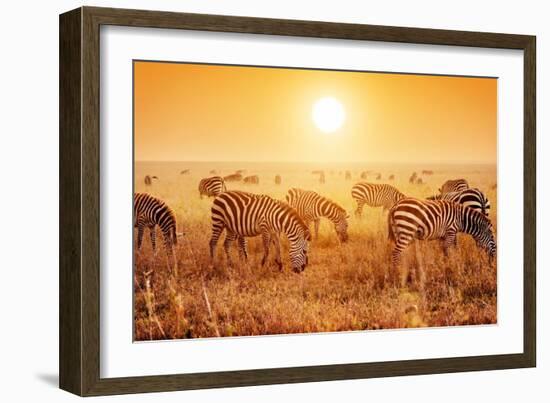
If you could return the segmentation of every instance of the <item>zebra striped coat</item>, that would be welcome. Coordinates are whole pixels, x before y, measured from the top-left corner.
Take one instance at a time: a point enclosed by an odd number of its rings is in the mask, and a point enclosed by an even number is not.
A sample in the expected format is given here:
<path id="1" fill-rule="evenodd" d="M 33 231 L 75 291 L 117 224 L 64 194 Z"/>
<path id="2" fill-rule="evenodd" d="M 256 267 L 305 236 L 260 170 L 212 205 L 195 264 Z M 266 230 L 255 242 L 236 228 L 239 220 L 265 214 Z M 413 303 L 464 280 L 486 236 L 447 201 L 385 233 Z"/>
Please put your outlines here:
<path id="1" fill-rule="evenodd" d="M 351 192 L 353 199 L 355 199 L 357 203 L 357 208 L 355 212 L 356 216 L 361 217 L 363 206 L 366 204 L 372 207 L 378 207 L 382 206 L 384 210 L 389 210 L 396 203 L 400 200 L 406 197 L 406 196 L 393 186 L 386 184 L 376 184 L 364 182 L 360 182 L 353 186 Z"/>
<path id="2" fill-rule="evenodd" d="M 496 244 L 490 220 L 480 212 L 457 203 L 445 200 L 420 200 L 412 198 L 407 198 L 398 202 L 390 211 L 388 218 L 389 237 L 394 244 L 392 255 L 392 263 L 395 268 L 399 264 L 401 254 L 414 239 L 422 240 L 443 239 L 446 251 L 457 243 L 457 232 L 470 234 L 481 248 L 492 258 L 496 255 Z"/>
<path id="3" fill-rule="evenodd" d="M 468 188 L 461 191 L 455 192 L 451 192 L 432 196 L 427 199 L 430 200 L 446 200 L 455 202 L 474 209 L 479 211 L 486 216 L 488 216 L 490 208 L 490 202 L 483 192 L 476 188 Z"/>
<path id="4" fill-rule="evenodd" d="M 313 191 L 309 191 L 296 188 L 291 188 L 286 195 L 286 200 L 290 206 L 294 208 L 307 225 L 312 221 L 314 222 L 315 232 L 315 237 L 318 238 L 319 223 L 321 217 L 325 217 L 333 223 L 337 234 L 341 242 L 345 242 L 349 239 L 347 231 L 348 227 L 347 214 L 343 208 L 334 202 L 324 197 Z"/>
<path id="5" fill-rule="evenodd" d="M 226 187 L 225 182 L 223 178 L 219 176 L 211 176 L 213 177 L 203 178 L 199 183 L 198 189 L 201 198 L 204 196 L 210 197 L 214 197 L 223 192 L 226 191 Z"/>
<path id="6" fill-rule="evenodd" d="M 224 248 L 230 265 L 232 265 L 229 249 L 234 240 L 238 240 L 240 252 L 247 259 L 245 238 L 261 235 L 263 240 L 264 252 L 262 263 L 263 266 L 268 259 L 270 243 L 274 243 L 276 255 L 275 260 L 279 268 L 282 269 L 282 263 L 280 253 L 279 233 L 285 233 L 290 243 L 289 252 L 292 269 L 296 272 L 302 272 L 308 264 L 308 242 L 311 238 L 309 230 L 296 211 L 287 204 L 265 195 L 259 195 L 238 191 L 227 191 L 217 196 L 214 200 L 211 211 L 212 217 L 212 234 L 210 242 L 210 255 L 213 260 L 217 243 L 223 231 L 227 232 L 224 244 Z"/>
<path id="7" fill-rule="evenodd" d="M 455 192 L 467 189 L 469 186 L 468 182 L 464 179 L 456 179 L 452 180 L 448 180 L 443 184 L 439 190 L 440 193 L 443 194 L 451 192 Z"/>
<path id="8" fill-rule="evenodd" d="M 146 193 L 134 193 L 134 227 L 138 228 L 138 235 L 137 246 L 140 251 L 143 237 L 145 227 L 149 228 L 152 247 L 156 254 L 156 226 L 158 226 L 162 232 L 166 251 L 169 261 L 176 267 L 174 248 L 177 243 L 176 228 L 176 219 L 173 210 L 163 201 Z"/>

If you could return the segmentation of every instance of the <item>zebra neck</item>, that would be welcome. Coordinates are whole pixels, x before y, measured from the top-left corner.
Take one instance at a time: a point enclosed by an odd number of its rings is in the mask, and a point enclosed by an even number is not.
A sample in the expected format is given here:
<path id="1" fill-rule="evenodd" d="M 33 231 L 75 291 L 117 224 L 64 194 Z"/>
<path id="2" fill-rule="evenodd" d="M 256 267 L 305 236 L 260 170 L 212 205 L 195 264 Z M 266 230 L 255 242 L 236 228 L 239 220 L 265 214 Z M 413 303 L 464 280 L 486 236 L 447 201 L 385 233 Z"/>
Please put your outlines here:
<path id="1" fill-rule="evenodd" d="M 334 205 L 329 202 L 324 202 L 321 206 L 320 211 L 320 215 L 327 218 L 328 219 L 334 223 L 338 221 L 340 216 L 339 211 Z"/>
<path id="2" fill-rule="evenodd" d="M 468 208 L 462 208 L 462 214 L 458 214 L 458 230 L 465 233 L 469 234 L 475 237 L 478 235 L 478 226 L 474 224 L 473 219 L 474 217 L 469 213 L 471 213 Z"/>

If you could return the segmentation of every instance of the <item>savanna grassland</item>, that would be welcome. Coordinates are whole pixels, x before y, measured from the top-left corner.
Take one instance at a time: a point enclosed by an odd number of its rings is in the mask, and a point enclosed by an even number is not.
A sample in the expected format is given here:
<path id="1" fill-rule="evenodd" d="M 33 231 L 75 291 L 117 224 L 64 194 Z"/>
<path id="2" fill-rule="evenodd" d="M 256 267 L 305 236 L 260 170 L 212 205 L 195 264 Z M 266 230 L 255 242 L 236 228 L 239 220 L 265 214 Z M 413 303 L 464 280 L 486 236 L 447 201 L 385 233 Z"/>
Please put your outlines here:
<path id="1" fill-rule="evenodd" d="M 417 241 L 405 251 L 400 271 L 400 281 L 394 285 L 383 281 L 390 267 L 390 247 L 387 231 L 387 214 L 380 209 L 365 206 L 361 220 L 354 216 L 355 203 L 350 194 L 351 187 L 358 182 L 361 171 L 370 170 L 383 174 L 378 182 L 372 174 L 366 181 L 392 184 L 408 196 L 423 198 L 433 195 L 445 180 L 463 177 L 486 194 L 491 203 L 490 217 L 496 232 L 497 220 L 496 166 L 482 165 L 447 166 L 421 165 L 348 165 L 231 163 L 137 162 L 135 166 L 135 192 L 147 192 L 164 200 L 176 212 L 178 237 L 176 252 L 178 267 L 177 277 L 169 270 L 161 234 L 157 229 L 158 247 L 154 257 L 147 230 L 141 251 L 135 251 L 134 289 L 134 330 L 135 340 L 257 335 L 463 325 L 492 324 L 497 321 L 497 269 L 469 236 L 459 234 L 458 247 L 445 257 L 440 241 Z M 235 268 L 227 267 L 221 239 L 212 265 L 209 254 L 211 198 L 199 198 L 198 181 L 215 170 L 222 175 L 233 173 L 238 169 L 246 169 L 248 175 L 259 174 L 261 184 L 228 183 L 227 188 L 267 194 L 281 200 L 291 186 L 314 190 L 338 203 L 349 212 L 349 242 L 340 244 L 331 223 L 322 218 L 319 239 L 313 239 L 309 247 L 309 265 L 302 274 L 290 271 L 286 238 L 281 238 L 283 271 L 279 271 L 272 259 L 263 268 L 260 264 L 263 251 L 260 237 L 248 239 L 249 258 L 247 263 L 240 260 L 236 248 L 232 251 Z M 434 170 L 434 175 L 420 175 L 425 184 L 409 184 L 408 179 L 413 171 L 420 173 L 424 169 Z M 325 170 L 326 183 L 321 184 L 311 170 Z M 146 174 L 159 176 L 152 186 L 146 187 L 143 179 Z M 282 175 L 282 184 L 276 185 L 273 178 L 277 174 Z M 346 180 L 343 173 L 351 170 L 352 180 Z M 395 181 L 387 180 L 390 173 L 395 175 Z M 189 168 L 190 174 L 179 174 Z"/>

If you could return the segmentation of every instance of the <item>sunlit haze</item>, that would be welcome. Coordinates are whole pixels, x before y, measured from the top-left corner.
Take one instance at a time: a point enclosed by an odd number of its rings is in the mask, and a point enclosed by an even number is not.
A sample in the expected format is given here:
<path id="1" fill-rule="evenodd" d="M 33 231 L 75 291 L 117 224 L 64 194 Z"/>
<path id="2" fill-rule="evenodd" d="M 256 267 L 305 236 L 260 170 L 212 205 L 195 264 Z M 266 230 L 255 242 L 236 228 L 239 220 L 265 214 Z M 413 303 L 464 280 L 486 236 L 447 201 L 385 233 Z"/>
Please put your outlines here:
<path id="1" fill-rule="evenodd" d="M 208 161 L 317 162 L 482 163 L 496 164 L 497 114 L 497 79 L 292 69 L 148 62 L 134 62 L 135 140 L 135 160 L 140 161 Z"/>

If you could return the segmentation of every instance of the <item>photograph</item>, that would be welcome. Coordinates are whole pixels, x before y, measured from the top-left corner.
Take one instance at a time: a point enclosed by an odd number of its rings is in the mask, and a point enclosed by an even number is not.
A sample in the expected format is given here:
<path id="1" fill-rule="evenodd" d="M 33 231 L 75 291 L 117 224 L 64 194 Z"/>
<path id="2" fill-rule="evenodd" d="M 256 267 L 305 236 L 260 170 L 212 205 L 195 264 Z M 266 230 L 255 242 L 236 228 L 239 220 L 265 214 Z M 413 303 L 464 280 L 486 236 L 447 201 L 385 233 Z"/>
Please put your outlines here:
<path id="1" fill-rule="evenodd" d="M 133 311 L 133 337 L 135 342 L 186 339 L 369 331 L 497 324 L 497 102 L 498 78 L 273 66 L 236 65 L 137 59 L 133 61 Z"/>

